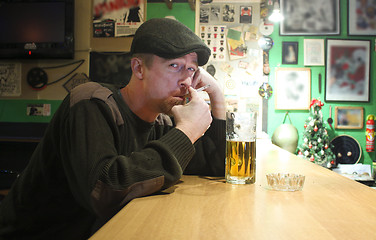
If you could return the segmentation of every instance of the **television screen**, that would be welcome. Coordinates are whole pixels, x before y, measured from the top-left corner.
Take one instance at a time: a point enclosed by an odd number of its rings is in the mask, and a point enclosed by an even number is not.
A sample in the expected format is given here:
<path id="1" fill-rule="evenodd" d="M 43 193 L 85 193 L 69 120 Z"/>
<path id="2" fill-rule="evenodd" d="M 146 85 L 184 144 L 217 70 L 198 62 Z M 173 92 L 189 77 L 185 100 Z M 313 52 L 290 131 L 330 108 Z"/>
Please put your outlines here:
<path id="1" fill-rule="evenodd" d="M 18 0 L 10 1 L 0 2 L 0 27 L 1 31 L 0 38 L 0 58 L 73 58 L 74 50 L 73 27 L 73 14 L 74 4 L 73 0 L 48 1 L 38 0 L 40 1 L 30 0 Z"/>

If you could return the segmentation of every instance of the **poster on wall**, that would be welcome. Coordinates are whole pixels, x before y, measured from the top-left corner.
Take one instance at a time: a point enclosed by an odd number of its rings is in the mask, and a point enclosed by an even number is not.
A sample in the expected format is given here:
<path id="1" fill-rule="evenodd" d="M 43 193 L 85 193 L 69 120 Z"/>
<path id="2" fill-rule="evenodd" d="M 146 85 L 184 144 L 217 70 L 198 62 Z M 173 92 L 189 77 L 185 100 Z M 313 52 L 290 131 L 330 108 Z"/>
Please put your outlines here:
<path id="1" fill-rule="evenodd" d="M 51 104 L 28 104 L 26 110 L 26 115 L 29 116 L 51 116 Z"/>
<path id="2" fill-rule="evenodd" d="M 126 1 L 106 0 L 94 0 L 93 5 L 93 37 L 116 37 L 129 36 L 133 35 L 139 26 L 143 23 L 145 19 L 144 14 L 144 0 L 130 0 Z"/>
<path id="3" fill-rule="evenodd" d="M 276 75 L 275 94 L 275 109 L 280 110 L 307 110 L 310 108 L 311 94 L 311 72 L 310 68 L 276 68 L 275 75 Z"/>
<path id="4" fill-rule="evenodd" d="M 375 1 L 371 0 L 348 0 L 348 35 L 357 35 L 376 36 L 376 6 Z"/>
<path id="5" fill-rule="evenodd" d="M 370 69 L 371 63 L 370 52 L 371 42 L 368 40 L 353 40 L 331 39 L 327 39 L 326 68 L 326 77 L 325 100 L 330 101 L 364 102 L 369 102 L 370 98 L 369 94 L 370 86 Z"/>
<path id="6" fill-rule="evenodd" d="M 281 12 L 284 18 L 280 25 L 280 35 L 339 35 L 341 30 L 340 27 L 340 0 L 318 0 L 314 1 L 308 0 L 281 0 L 280 2 Z"/>
<path id="7" fill-rule="evenodd" d="M 1 63 L 0 66 L 0 96 L 7 96 L 12 97 L 21 95 L 21 64 L 15 63 Z"/>

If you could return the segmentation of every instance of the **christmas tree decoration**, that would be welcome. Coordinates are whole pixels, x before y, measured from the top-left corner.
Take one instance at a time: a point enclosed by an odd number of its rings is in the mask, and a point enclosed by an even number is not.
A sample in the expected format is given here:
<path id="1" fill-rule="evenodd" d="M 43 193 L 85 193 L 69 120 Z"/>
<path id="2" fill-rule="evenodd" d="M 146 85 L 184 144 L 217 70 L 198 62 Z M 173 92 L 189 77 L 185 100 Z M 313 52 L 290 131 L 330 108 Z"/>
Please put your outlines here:
<path id="1" fill-rule="evenodd" d="M 310 111 L 309 116 L 305 122 L 304 127 L 303 138 L 303 142 L 298 148 L 298 156 L 306 159 L 316 164 L 329 168 L 334 167 L 336 163 L 335 164 L 336 157 L 332 150 L 333 146 L 330 142 L 329 138 L 328 133 L 324 125 L 322 113 L 321 109 L 324 104 L 320 100 L 316 99 L 312 99 L 310 106 Z"/>
<path id="2" fill-rule="evenodd" d="M 297 149 L 298 141 L 298 132 L 294 125 L 292 123 L 290 117 L 286 111 L 286 113 L 282 124 L 276 128 L 272 136 L 272 143 L 292 153 L 295 153 Z M 291 124 L 285 123 L 285 122 L 287 116 Z"/>

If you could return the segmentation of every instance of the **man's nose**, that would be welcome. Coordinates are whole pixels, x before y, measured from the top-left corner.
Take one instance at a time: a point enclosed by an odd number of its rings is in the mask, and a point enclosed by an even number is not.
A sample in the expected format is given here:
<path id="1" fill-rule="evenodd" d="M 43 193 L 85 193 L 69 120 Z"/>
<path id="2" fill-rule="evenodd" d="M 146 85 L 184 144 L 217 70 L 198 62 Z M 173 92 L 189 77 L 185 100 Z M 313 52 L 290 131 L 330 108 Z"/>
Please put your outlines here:
<path id="1" fill-rule="evenodd" d="M 180 82 L 180 85 L 185 87 L 187 88 L 192 85 L 192 81 L 193 79 L 194 73 L 193 73 L 190 71 L 186 70 L 182 75 L 182 78 Z"/>

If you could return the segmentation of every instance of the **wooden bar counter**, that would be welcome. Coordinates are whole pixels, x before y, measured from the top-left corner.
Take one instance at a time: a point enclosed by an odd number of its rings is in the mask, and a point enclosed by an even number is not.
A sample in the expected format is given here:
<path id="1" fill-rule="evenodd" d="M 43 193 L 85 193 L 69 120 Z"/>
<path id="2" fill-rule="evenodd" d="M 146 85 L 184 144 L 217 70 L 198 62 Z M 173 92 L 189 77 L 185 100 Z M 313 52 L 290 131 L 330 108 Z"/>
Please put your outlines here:
<path id="1" fill-rule="evenodd" d="M 256 183 L 251 185 L 233 185 L 226 183 L 223 178 L 217 178 L 190 176 L 183 176 L 180 183 L 161 194 L 146 197 L 133 200 L 127 205 L 94 235 L 90 239 L 146 239 L 169 239 L 178 240 L 207 239 L 211 240 L 254 239 L 349 239 L 376 239 L 376 190 L 342 176 L 329 170 L 302 159 L 272 144 L 266 140 L 259 140 L 257 144 L 257 174 Z M 306 176 L 305 183 L 302 191 L 292 192 L 271 191 L 267 187 L 265 173 L 285 172 L 302 174 Z"/>

